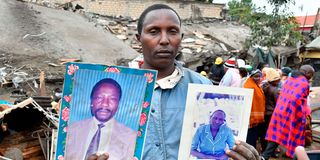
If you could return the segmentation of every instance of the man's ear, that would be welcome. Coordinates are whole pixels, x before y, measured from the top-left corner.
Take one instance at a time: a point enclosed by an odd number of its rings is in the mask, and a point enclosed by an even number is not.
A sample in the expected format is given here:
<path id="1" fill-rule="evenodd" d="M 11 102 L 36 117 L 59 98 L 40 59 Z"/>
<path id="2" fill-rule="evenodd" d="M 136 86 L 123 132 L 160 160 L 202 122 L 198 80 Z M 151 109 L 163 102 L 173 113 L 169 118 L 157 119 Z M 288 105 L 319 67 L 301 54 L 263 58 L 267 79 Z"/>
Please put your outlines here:
<path id="1" fill-rule="evenodd" d="M 137 39 L 140 43 L 140 36 L 141 38 L 140 34 L 135 34 L 136 38 L 136 41 Z"/>

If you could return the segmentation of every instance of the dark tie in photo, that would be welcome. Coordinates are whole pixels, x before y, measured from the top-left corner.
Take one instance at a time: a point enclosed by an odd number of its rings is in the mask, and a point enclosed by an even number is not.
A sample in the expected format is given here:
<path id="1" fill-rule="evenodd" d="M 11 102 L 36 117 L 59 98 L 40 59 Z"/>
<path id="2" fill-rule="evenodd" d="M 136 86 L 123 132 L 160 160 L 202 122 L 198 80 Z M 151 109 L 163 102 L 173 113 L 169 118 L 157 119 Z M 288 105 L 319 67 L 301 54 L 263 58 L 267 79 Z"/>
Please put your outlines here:
<path id="1" fill-rule="evenodd" d="M 104 126 L 104 124 L 98 124 L 98 128 L 90 143 L 90 144 L 86 153 L 86 157 L 85 160 L 91 155 L 96 153 L 98 150 L 100 139 L 101 132 L 101 128 L 105 127 Z"/>

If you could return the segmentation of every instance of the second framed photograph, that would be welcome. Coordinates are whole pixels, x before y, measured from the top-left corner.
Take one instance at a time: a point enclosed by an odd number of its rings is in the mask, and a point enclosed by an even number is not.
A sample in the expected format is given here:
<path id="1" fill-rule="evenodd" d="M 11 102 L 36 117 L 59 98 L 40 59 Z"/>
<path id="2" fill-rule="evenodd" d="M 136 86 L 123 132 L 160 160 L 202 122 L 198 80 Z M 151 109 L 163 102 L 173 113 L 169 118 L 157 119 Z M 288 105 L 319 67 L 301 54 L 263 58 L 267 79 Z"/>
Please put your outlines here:
<path id="1" fill-rule="evenodd" d="M 181 138 L 178 160 L 197 159 L 209 159 L 224 160 L 229 158 L 225 154 L 226 149 L 232 149 L 236 139 L 246 141 L 247 132 L 248 128 L 252 102 L 253 90 L 249 89 L 229 87 L 219 87 L 211 85 L 195 84 L 189 84 L 186 107 Z"/>

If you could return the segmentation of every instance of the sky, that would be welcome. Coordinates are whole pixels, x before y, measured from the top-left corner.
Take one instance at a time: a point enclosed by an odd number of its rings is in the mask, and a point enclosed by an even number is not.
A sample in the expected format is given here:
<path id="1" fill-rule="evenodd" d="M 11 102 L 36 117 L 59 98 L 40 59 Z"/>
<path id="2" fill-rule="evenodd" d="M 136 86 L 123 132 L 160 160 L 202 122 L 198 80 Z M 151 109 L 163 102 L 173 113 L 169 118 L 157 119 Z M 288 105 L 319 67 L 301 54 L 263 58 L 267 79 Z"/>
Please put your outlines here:
<path id="1" fill-rule="evenodd" d="M 295 5 L 290 5 L 289 7 L 289 11 L 294 12 L 292 13 L 296 16 L 315 15 L 317 12 L 318 8 L 320 8 L 320 0 L 295 0 Z M 253 0 L 253 2 L 256 6 L 261 7 L 266 6 L 266 10 L 269 14 L 272 10 L 271 6 L 267 3 L 267 0 Z M 226 3 L 232 0 L 213 0 L 213 3 Z M 301 12 L 301 8 L 302 6 L 302 10 Z"/>

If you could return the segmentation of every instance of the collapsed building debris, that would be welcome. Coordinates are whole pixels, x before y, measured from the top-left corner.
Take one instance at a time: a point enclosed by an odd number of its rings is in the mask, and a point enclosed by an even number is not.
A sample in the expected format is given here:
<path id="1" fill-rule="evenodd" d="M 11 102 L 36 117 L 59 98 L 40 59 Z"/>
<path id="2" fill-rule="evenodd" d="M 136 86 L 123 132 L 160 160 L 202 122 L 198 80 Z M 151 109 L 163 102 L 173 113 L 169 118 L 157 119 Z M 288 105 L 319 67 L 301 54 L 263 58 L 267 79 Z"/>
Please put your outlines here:
<path id="1" fill-rule="evenodd" d="M 247 27 L 239 25 L 235 23 L 222 21 L 218 19 L 208 18 L 203 18 L 203 20 L 182 20 L 185 21 L 181 24 L 187 24 L 183 26 L 184 38 L 181 44 L 181 48 L 179 52 L 178 60 L 182 61 L 187 67 L 195 70 L 196 66 L 200 65 L 209 58 L 213 59 L 216 55 L 223 56 L 227 58 L 231 55 L 237 55 L 243 47 L 241 47 L 250 31 Z M 84 15 L 91 21 L 96 22 L 96 26 L 100 26 L 109 32 L 113 34 L 119 39 L 137 51 L 141 53 L 141 47 L 135 36 L 137 32 L 137 20 L 129 17 L 117 17 L 103 16 L 91 13 L 85 13 Z M 222 35 L 217 32 L 216 36 L 212 34 L 210 30 L 214 30 L 217 25 L 219 30 L 228 26 L 238 31 L 233 31 L 235 36 L 230 38 L 234 42 L 231 43 L 229 40 L 221 39 Z M 204 29 L 198 29 L 200 24 L 207 27 Z M 236 50 L 238 52 L 230 52 Z"/>
<path id="2" fill-rule="evenodd" d="M 51 108 L 51 99 L 50 97 L 35 97 L 31 98 L 28 98 L 17 104 L 9 107 L 5 109 L 0 112 L 0 116 L 1 124 L 6 124 L 7 129 L 2 131 L 6 132 L 10 138 L 5 139 L 4 141 L 0 143 L 0 156 L 4 156 L 9 157 L 15 159 L 23 159 L 21 158 L 16 158 L 16 156 L 22 157 L 25 159 L 33 158 L 38 156 L 42 157 L 42 152 L 47 158 L 51 151 L 49 143 L 52 143 L 52 139 L 50 138 L 52 133 L 52 129 L 56 129 L 58 125 L 58 115 L 56 111 L 47 108 Z M 17 132 L 13 134 L 9 133 L 9 130 Z M 43 105 L 41 107 L 38 102 Z M 44 144 L 43 140 L 47 141 Z M 42 107 L 44 106 L 50 106 L 50 107 Z M 45 118 L 47 122 L 42 119 Z M 38 129 L 35 131 L 31 129 Z"/>

